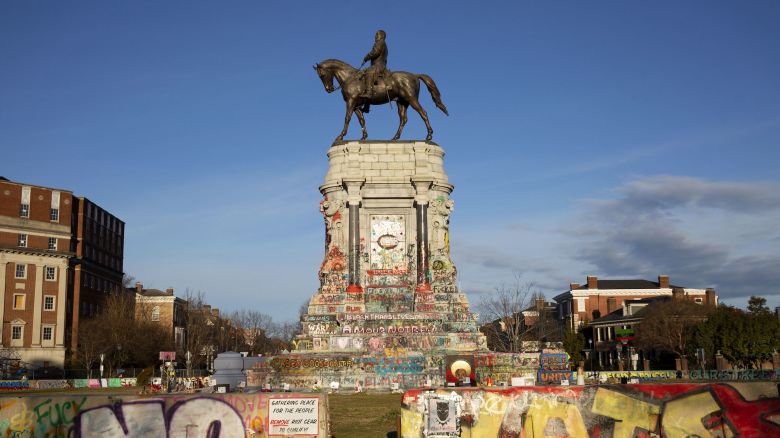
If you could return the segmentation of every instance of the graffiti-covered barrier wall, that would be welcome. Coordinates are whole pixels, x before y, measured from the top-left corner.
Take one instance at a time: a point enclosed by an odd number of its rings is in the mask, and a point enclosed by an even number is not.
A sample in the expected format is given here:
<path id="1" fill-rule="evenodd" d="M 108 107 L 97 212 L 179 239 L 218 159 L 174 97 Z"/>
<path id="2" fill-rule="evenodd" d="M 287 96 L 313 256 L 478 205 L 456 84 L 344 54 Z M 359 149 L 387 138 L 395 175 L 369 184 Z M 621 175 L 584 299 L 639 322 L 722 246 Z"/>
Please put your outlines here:
<path id="1" fill-rule="evenodd" d="M 224 394 L 205 396 L 166 396 L 162 397 L 67 395 L 47 397 L 0 397 L 0 436 L 4 437 L 123 438 L 153 438 L 166 437 L 253 438 L 300 435 L 323 438 L 329 437 L 327 397 L 321 394 L 273 393 L 255 394 Z"/>
<path id="2" fill-rule="evenodd" d="M 761 437 L 780 436 L 780 401 L 777 384 L 769 382 L 703 384 L 646 384 L 628 385 L 521 387 L 501 389 L 456 388 L 436 391 L 408 390 L 402 398 L 401 433 L 402 438 L 439 437 L 495 437 L 508 438 L 553 436 L 562 437 L 632 437 L 641 436 L 690 437 L 738 436 Z"/>
<path id="3" fill-rule="evenodd" d="M 251 364 L 247 364 L 249 357 L 245 362 L 248 387 L 261 387 L 268 384 L 273 389 L 280 389 L 286 384 L 293 390 L 309 390 L 318 386 L 326 386 L 332 382 L 338 382 L 342 390 L 390 390 L 394 384 L 401 388 L 408 389 L 425 386 L 444 386 L 448 383 L 467 378 L 472 385 L 490 382 L 498 385 L 502 382 L 508 386 L 514 376 L 535 381 L 539 366 L 539 353 L 510 353 L 434 354 L 395 348 L 373 355 L 289 354 L 269 357 L 251 358 Z"/>

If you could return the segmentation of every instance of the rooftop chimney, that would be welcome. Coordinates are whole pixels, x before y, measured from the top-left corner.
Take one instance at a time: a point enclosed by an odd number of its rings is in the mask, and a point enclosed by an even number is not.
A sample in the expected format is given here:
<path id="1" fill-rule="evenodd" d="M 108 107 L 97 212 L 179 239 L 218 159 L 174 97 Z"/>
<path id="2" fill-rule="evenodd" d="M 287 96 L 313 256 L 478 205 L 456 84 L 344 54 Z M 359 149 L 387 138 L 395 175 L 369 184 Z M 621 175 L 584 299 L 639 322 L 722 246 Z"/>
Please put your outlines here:
<path id="1" fill-rule="evenodd" d="M 715 289 L 711 288 L 707 288 L 705 292 L 705 302 L 707 306 L 715 307 L 717 304 L 717 297 Z"/>
<path id="2" fill-rule="evenodd" d="M 587 281 L 588 289 L 598 289 L 598 280 L 596 276 L 587 276 Z"/>
<path id="3" fill-rule="evenodd" d="M 135 286 L 136 293 L 140 293 L 139 294 L 143 292 L 143 285 L 141 282 L 137 282 L 136 281 Z"/>
<path id="4" fill-rule="evenodd" d="M 659 275 L 658 278 L 659 288 L 669 288 L 669 276 L 667 275 Z"/>
<path id="5" fill-rule="evenodd" d="M 580 286 L 580 284 L 578 283 L 570 283 L 570 290 L 575 290 L 579 288 Z"/>
<path id="6" fill-rule="evenodd" d="M 166 291 L 168 296 L 173 296 L 174 294 L 174 290 L 173 288 L 170 288 L 166 289 Z"/>
<path id="7" fill-rule="evenodd" d="M 537 311 L 542 312 L 544 309 L 545 305 L 545 301 L 542 297 L 541 299 L 536 299 L 535 302 L 535 306 Z"/>

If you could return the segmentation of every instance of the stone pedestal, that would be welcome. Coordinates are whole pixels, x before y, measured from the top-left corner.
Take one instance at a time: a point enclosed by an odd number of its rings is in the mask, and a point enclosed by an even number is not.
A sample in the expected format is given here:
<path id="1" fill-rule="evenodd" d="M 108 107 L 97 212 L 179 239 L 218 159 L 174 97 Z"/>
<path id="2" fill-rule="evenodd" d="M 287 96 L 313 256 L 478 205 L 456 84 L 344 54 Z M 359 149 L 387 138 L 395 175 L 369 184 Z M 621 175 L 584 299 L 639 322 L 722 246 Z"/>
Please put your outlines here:
<path id="1" fill-rule="evenodd" d="M 324 197 L 320 204 L 325 223 L 324 259 L 319 270 L 320 288 L 310 301 L 307 314 L 303 316 L 303 334 L 295 342 L 297 352 L 374 354 L 397 350 L 433 353 L 486 351 L 485 337 L 478 331 L 475 315 L 470 312 L 467 297 L 458 290 L 456 278 L 457 271 L 450 257 L 449 238 L 449 218 L 455 205 L 449 196 L 453 189 L 443 168 L 444 150 L 432 142 L 406 141 L 391 142 L 353 141 L 334 145 L 328 150 L 329 168 L 320 190 Z"/>

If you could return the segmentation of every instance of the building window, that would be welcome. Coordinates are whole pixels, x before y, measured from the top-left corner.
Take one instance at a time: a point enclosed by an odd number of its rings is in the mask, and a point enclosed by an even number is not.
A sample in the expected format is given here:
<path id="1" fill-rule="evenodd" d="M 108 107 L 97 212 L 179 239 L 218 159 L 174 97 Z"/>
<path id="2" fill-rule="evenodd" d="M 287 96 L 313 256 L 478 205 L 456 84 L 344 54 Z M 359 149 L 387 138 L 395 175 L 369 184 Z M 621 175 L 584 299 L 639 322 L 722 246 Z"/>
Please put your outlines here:
<path id="1" fill-rule="evenodd" d="M 45 279 L 48 281 L 55 281 L 56 279 L 56 269 L 57 268 L 49 266 L 45 267 Z"/>
<path id="2" fill-rule="evenodd" d="M 24 264 L 16 264 L 15 278 L 19 279 L 23 279 L 26 278 L 26 265 Z"/>
<path id="3" fill-rule="evenodd" d="M 703 304 L 703 299 L 699 297 L 698 297 L 694 299 L 694 302 L 697 304 Z"/>
<path id="4" fill-rule="evenodd" d="M 51 237 L 49 237 L 48 240 L 48 249 L 51 250 L 57 250 L 57 238 Z"/>
<path id="5" fill-rule="evenodd" d="M 58 222 L 59 220 L 59 209 L 57 208 L 51 208 L 50 215 L 50 220 L 53 222 Z"/>
<path id="6" fill-rule="evenodd" d="M 23 326 L 17 325 L 13 326 L 12 327 L 12 340 L 21 340 L 23 335 Z"/>
<path id="7" fill-rule="evenodd" d="M 19 234 L 18 239 L 18 246 L 23 248 L 26 247 L 27 247 L 28 241 L 28 235 L 26 234 Z"/>
<path id="8" fill-rule="evenodd" d="M 160 307 L 158 306 L 154 306 L 152 310 L 151 317 L 152 321 L 159 321 L 160 319 Z"/>
<path id="9" fill-rule="evenodd" d="M 29 204 L 22 203 L 20 206 L 20 217 L 25 218 L 29 218 Z"/>
<path id="10" fill-rule="evenodd" d="M 42 327 L 42 340 L 45 341 L 49 341 L 53 340 L 53 327 L 49 326 L 46 326 Z"/>
<path id="11" fill-rule="evenodd" d="M 55 296 L 49 295 L 48 295 L 44 297 L 44 306 L 43 306 L 45 311 L 54 311 L 55 309 Z"/>
<path id="12" fill-rule="evenodd" d="M 13 297 L 13 306 L 14 310 L 24 310 L 25 308 L 26 298 L 26 294 L 14 294 Z"/>

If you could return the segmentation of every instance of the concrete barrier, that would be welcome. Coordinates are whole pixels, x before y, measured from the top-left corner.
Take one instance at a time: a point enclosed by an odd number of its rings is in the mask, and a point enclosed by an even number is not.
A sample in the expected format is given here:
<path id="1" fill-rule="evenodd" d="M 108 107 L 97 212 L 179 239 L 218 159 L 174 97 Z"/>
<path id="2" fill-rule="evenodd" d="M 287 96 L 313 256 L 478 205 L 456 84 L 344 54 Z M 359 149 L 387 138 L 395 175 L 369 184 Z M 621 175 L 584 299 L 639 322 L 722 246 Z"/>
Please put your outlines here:
<path id="1" fill-rule="evenodd" d="M 430 391 L 419 389 L 407 391 L 402 399 L 401 422 L 401 436 L 405 438 L 434 437 L 533 437 L 554 436 L 577 437 L 619 437 L 652 436 L 682 437 L 693 436 L 752 436 L 759 437 L 780 436 L 780 397 L 777 384 L 772 382 L 735 382 L 704 384 L 659 384 L 527 387 L 500 389 L 459 388 Z"/>
<path id="2" fill-rule="evenodd" d="M 327 397 L 323 394 L 263 393 L 262 394 L 180 395 L 156 397 L 61 394 L 51 397 L 0 397 L 0 437 L 20 437 L 116 438 L 125 437 L 148 438 L 166 437 L 255 438 L 271 436 L 305 435 L 310 437 L 329 438 Z"/>

